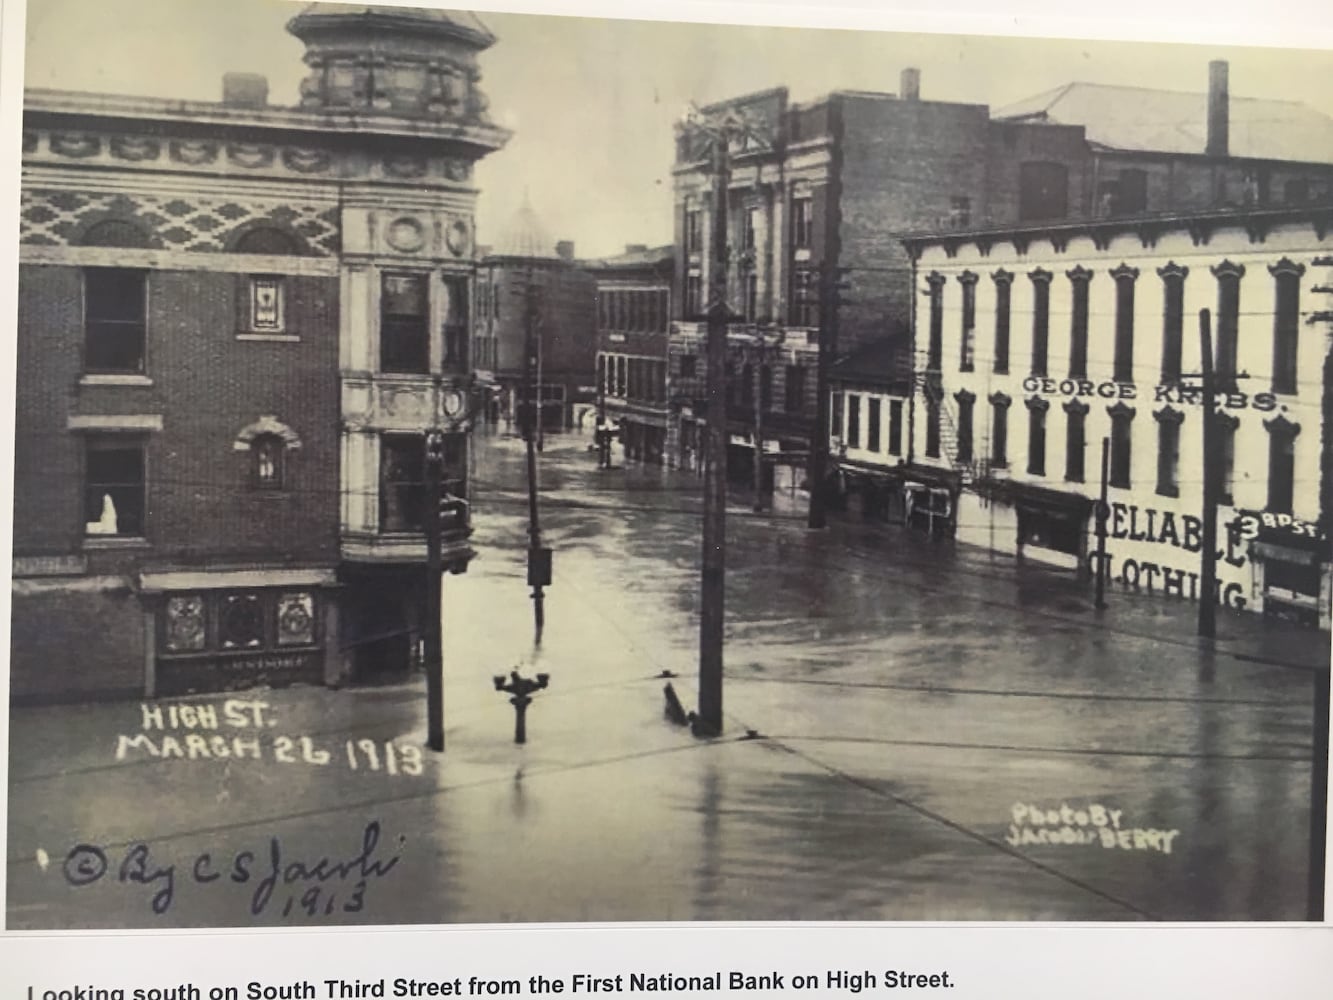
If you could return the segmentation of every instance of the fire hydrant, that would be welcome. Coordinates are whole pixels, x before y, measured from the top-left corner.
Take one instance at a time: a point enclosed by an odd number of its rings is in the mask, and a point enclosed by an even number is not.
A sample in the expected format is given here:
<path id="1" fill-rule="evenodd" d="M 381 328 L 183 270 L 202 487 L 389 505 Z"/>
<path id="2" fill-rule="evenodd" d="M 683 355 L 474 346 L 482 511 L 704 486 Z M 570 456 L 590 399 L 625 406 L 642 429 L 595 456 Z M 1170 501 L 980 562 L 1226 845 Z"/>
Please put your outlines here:
<path id="1" fill-rule="evenodd" d="M 526 740 L 525 716 L 528 705 L 532 702 L 531 693 L 548 687 L 549 675 L 545 673 L 538 673 L 535 680 L 521 677 L 516 668 L 511 672 L 509 681 L 498 675 L 493 678 L 496 690 L 500 692 L 511 693 L 510 703 L 515 706 L 516 713 L 515 734 L 515 744 L 524 744 Z"/>

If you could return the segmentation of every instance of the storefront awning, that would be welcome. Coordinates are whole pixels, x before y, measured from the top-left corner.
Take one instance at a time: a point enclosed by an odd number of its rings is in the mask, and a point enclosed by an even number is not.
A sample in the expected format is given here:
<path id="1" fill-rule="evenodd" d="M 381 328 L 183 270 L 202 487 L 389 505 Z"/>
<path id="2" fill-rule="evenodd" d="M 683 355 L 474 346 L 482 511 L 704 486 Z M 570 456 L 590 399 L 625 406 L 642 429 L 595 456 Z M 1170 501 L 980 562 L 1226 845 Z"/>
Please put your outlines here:
<path id="1" fill-rule="evenodd" d="M 992 494 L 993 498 L 1007 501 L 1015 507 L 1043 515 L 1079 519 L 1087 517 L 1095 505 L 1094 499 L 1080 494 L 1066 492 L 1026 483 L 1006 481 L 996 485 Z"/>
<path id="2" fill-rule="evenodd" d="M 1256 541 L 1253 545 L 1253 555 L 1264 560 L 1271 560 L 1289 563 L 1302 566 L 1317 566 L 1320 560 L 1317 552 L 1310 550 L 1296 549 L 1268 542 Z"/>

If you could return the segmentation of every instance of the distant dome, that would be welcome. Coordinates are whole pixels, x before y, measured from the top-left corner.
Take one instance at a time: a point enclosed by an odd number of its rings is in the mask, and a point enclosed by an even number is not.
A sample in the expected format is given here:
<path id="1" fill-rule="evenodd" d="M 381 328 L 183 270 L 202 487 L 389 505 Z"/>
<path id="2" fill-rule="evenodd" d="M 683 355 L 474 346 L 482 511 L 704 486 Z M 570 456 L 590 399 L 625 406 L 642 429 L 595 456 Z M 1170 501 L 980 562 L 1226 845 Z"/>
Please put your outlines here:
<path id="1" fill-rule="evenodd" d="M 558 259 L 554 241 L 525 196 L 523 202 L 497 240 L 491 251 L 491 255 L 502 257 L 516 257 L 538 259 Z"/>

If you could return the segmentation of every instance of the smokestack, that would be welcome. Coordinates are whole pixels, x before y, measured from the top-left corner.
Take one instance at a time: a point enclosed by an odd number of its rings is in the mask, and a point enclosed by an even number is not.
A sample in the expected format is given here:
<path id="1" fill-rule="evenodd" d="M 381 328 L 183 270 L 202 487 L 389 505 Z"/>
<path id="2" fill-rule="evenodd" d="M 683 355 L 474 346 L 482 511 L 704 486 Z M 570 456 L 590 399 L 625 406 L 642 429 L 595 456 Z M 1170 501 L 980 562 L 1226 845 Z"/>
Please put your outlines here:
<path id="1" fill-rule="evenodd" d="M 557 255 L 561 260 L 568 261 L 574 260 L 575 243 L 571 241 L 559 241 L 556 245 L 556 251 Z"/>
<path id="2" fill-rule="evenodd" d="M 1223 157 L 1229 156 L 1229 105 L 1228 62 L 1221 60 L 1216 60 L 1209 63 L 1209 83 L 1206 152 L 1208 156 Z"/>
<path id="3" fill-rule="evenodd" d="M 900 77 L 900 96 L 902 100 L 915 101 L 920 100 L 920 69 L 912 67 L 902 69 Z"/>
<path id="4" fill-rule="evenodd" d="M 266 106 L 268 94 L 268 81 L 264 75 L 252 73 L 228 72 L 223 75 L 223 104 L 240 107 L 259 108 Z"/>

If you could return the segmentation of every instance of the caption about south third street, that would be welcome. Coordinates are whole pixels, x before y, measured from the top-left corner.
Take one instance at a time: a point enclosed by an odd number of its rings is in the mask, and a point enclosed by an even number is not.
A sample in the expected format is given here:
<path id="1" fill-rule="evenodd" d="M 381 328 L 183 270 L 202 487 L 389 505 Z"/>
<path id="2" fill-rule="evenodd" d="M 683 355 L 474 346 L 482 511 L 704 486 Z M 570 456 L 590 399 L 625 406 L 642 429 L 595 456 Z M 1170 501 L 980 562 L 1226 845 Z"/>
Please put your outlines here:
<path id="1" fill-rule="evenodd" d="M 580 973 L 567 976 L 532 975 L 525 978 L 493 979 L 474 976 L 423 980 L 411 978 L 360 980 L 300 980 L 280 985 L 253 981 L 242 986 L 214 986 L 204 989 L 190 983 L 172 987 L 102 988 L 85 986 L 38 990 L 28 987 L 28 1000 L 362 1000 L 366 998 L 540 996 L 633 993 L 759 992 L 794 991 L 842 991 L 852 993 L 882 989 L 936 989 L 956 986 L 948 971 L 887 969 L 857 971 L 827 970 L 802 973 L 720 971 L 690 975 L 665 972 L 621 973 L 605 976 Z"/>

